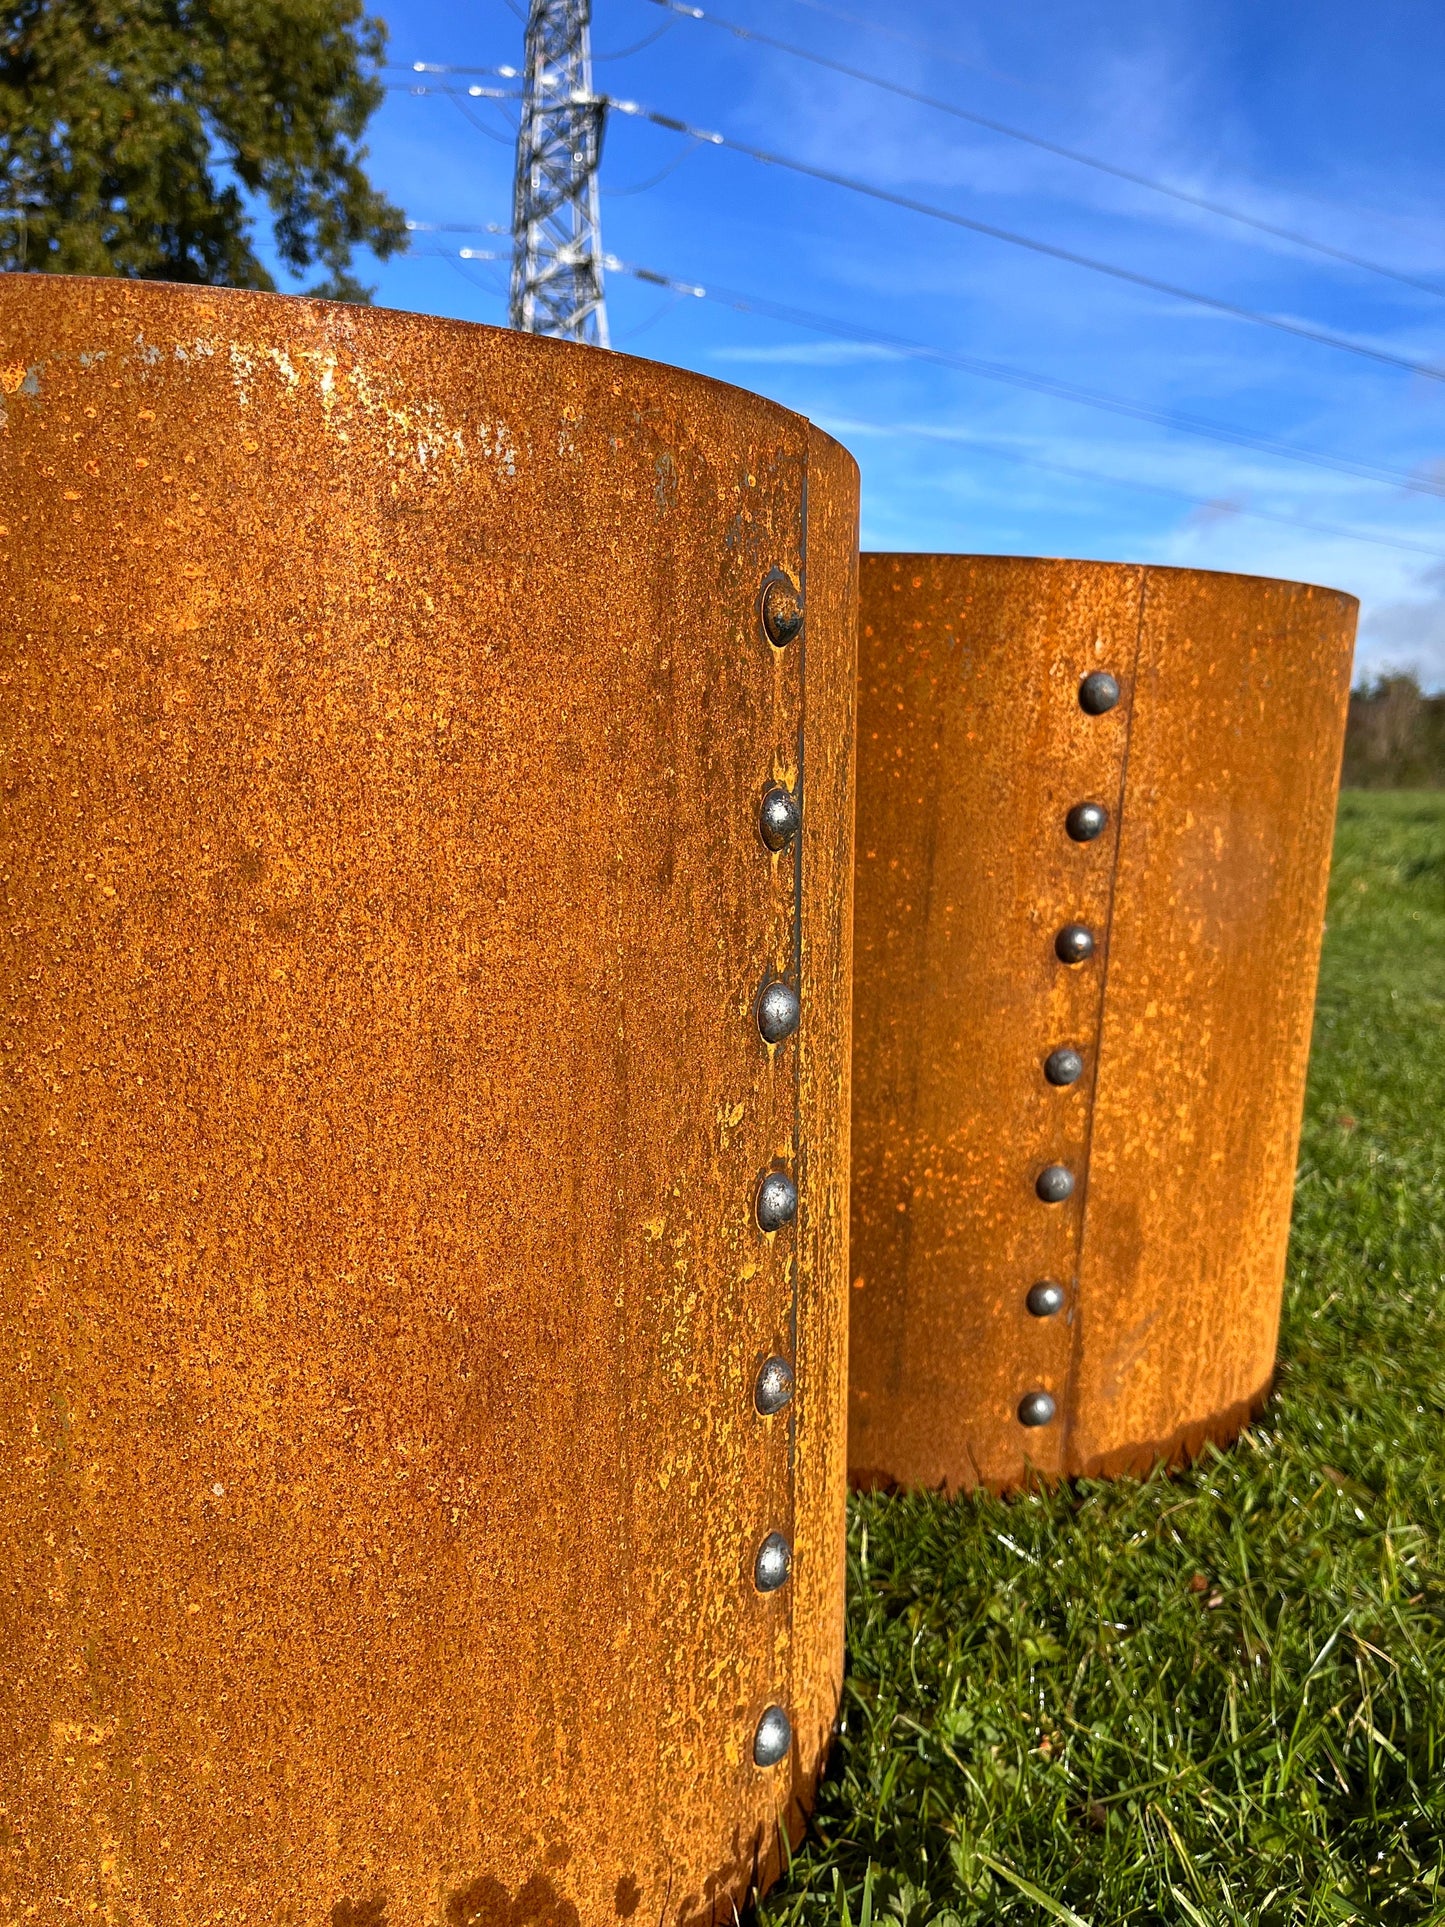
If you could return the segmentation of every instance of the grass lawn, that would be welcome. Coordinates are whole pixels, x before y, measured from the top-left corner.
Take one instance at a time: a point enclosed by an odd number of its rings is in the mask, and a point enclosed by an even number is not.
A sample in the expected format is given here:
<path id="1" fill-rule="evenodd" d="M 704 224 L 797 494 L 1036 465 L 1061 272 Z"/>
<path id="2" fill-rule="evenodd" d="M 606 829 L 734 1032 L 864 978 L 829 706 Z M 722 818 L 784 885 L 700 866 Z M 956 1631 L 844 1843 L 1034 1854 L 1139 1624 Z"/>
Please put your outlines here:
<path id="1" fill-rule="evenodd" d="M 849 1657 L 843 1724 L 811 1836 L 759 1913 L 761 1923 L 1136 1923 L 1445 1922 L 1445 864 L 1445 794 L 1347 792 L 1342 801 L 1293 1232 L 1278 1389 L 1262 1421 L 1229 1453 L 1213 1453 L 1184 1476 L 1057 1490 L 1014 1500 L 862 1497 L 851 1506 Z"/>

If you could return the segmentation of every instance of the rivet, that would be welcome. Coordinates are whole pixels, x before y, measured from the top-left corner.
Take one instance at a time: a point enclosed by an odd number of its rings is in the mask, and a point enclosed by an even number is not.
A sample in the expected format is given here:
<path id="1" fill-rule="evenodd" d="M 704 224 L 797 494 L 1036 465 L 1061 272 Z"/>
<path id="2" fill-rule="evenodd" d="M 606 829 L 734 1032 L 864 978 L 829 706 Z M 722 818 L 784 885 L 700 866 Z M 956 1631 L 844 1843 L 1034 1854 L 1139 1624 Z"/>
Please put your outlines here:
<path id="1" fill-rule="evenodd" d="M 1121 697 L 1118 681 L 1108 672 L 1096 671 L 1088 674 L 1082 679 L 1079 689 L 1079 704 L 1086 714 L 1096 716 L 1106 713 L 1116 705 Z"/>
<path id="2" fill-rule="evenodd" d="M 756 1215 L 759 1226 L 765 1233 L 773 1233 L 792 1222 L 796 1215 L 798 1206 L 798 1192 L 792 1180 L 783 1173 L 772 1172 L 766 1175 L 759 1186 L 756 1203 Z"/>
<path id="3" fill-rule="evenodd" d="M 1055 1281 L 1046 1279 L 1037 1281 L 1030 1289 L 1026 1298 L 1026 1305 L 1030 1314 L 1037 1318 L 1053 1317 L 1062 1309 L 1065 1303 L 1065 1293 L 1063 1287 Z"/>
<path id="4" fill-rule="evenodd" d="M 1020 1423 L 1027 1427 L 1037 1427 L 1049 1424 L 1056 1415 L 1056 1405 L 1053 1397 L 1046 1392 L 1032 1392 L 1021 1399 L 1017 1408 L 1017 1415 Z"/>
<path id="5" fill-rule="evenodd" d="M 761 589 L 759 603 L 762 626 L 769 641 L 780 649 L 793 641 L 802 629 L 804 617 L 802 601 L 798 588 L 785 572 L 774 569 L 765 579 Z"/>
<path id="6" fill-rule="evenodd" d="M 759 999 L 757 1010 L 758 1027 L 763 1038 L 770 1044 L 779 1043 L 795 1032 L 800 1021 L 800 1002 L 796 991 L 784 981 L 775 981 L 767 986 Z"/>
<path id="7" fill-rule="evenodd" d="M 771 1531 L 763 1541 L 757 1552 L 754 1568 L 754 1582 L 759 1592 L 770 1593 L 782 1587 L 790 1576 L 792 1555 L 789 1543 L 781 1533 Z"/>
<path id="8" fill-rule="evenodd" d="M 1051 1052 L 1044 1062 L 1044 1074 L 1050 1084 L 1059 1087 L 1070 1086 L 1079 1080 L 1084 1070 L 1084 1059 L 1078 1050 L 1069 1046 L 1062 1046 Z"/>
<path id="9" fill-rule="evenodd" d="M 762 840 L 770 850 L 778 851 L 784 848 L 798 832 L 802 820 L 798 799 L 787 789 L 776 785 L 767 790 L 762 801 L 759 824 Z"/>
<path id="10" fill-rule="evenodd" d="M 1075 922 L 1064 926 L 1058 933 L 1055 943 L 1056 954 L 1062 962 L 1072 965 L 1080 964 L 1092 957 L 1095 947 L 1094 936 L 1087 926 Z"/>
<path id="11" fill-rule="evenodd" d="M 1052 1163 L 1040 1172 L 1035 1184 L 1036 1194 L 1043 1201 L 1050 1204 L 1064 1202 L 1072 1196 L 1075 1186 L 1074 1176 L 1067 1166 Z"/>
<path id="12" fill-rule="evenodd" d="M 774 1705 L 767 1708 L 760 1719 L 755 1736 L 753 1748 L 754 1762 L 761 1767 L 769 1767 L 777 1764 L 787 1757 L 791 1744 L 792 1732 L 788 1716 L 781 1707 Z"/>
<path id="13" fill-rule="evenodd" d="M 1108 823 L 1108 811 L 1104 806 L 1093 802 L 1081 802 L 1070 808 L 1066 818 L 1066 832 L 1073 841 L 1081 843 L 1092 841 L 1102 834 Z"/>
<path id="14" fill-rule="evenodd" d="M 755 1409 L 762 1415 L 769 1416 L 778 1413 L 788 1405 L 794 1394 L 794 1372 L 788 1361 L 780 1356 L 772 1355 L 765 1360 L 758 1374 L 754 1396 Z"/>

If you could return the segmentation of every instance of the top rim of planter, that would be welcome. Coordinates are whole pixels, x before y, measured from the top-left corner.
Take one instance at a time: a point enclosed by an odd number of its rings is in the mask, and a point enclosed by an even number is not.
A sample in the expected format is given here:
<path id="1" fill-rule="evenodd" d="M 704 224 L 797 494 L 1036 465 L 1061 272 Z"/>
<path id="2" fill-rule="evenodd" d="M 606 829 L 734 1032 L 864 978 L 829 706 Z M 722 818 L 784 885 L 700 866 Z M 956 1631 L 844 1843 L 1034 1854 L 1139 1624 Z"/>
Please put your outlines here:
<path id="1" fill-rule="evenodd" d="M 340 302 L 310 295 L 148 279 L 23 271 L 5 275 L 0 286 L 0 317 L 35 296 L 37 308 L 66 297 L 78 305 L 88 296 L 98 304 L 174 308 L 180 296 L 183 302 L 233 310 L 227 322 L 234 332 L 242 332 L 246 313 L 275 327 L 290 317 L 310 316 L 318 332 L 339 332 L 361 342 L 401 326 L 464 342 L 479 337 L 508 342 L 507 353 L 523 360 L 573 362 L 580 368 L 606 356 L 634 382 L 656 383 L 718 401 L 733 399 L 795 428 L 800 424 L 858 465 L 850 449 L 804 415 L 741 385 L 623 352 L 414 310 Z"/>
<path id="2" fill-rule="evenodd" d="M 1037 556 L 957 551 L 898 551 L 861 548 L 860 562 L 893 562 L 917 565 L 966 564 L 972 571 L 995 563 L 1001 568 L 1059 568 L 1076 573 L 1086 571 L 1104 577 L 1133 572 L 1205 581 L 1234 581 L 1308 591 L 1313 594 L 1334 596 L 1358 612 L 1359 598 L 1348 591 L 1295 578 L 1271 576 L 1248 571 L 1214 569 L 1141 561 L 1105 561 L 1054 556 Z"/>

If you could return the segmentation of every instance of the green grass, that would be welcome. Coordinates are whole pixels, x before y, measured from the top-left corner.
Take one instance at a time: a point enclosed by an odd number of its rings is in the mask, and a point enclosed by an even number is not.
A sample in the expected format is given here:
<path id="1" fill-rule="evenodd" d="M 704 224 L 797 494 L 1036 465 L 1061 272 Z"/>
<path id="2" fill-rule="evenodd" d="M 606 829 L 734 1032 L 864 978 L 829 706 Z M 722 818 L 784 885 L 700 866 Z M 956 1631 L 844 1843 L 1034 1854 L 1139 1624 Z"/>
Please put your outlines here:
<path id="1" fill-rule="evenodd" d="M 1238 1445 L 1179 1476 L 1047 1491 L 1012 1500 L 860 1497 L 851 1508 L 847 1679 L 843 1724 L 810 1836 L 758 1916 L 764 1927 L 821 1923 L 1188 1923 L 1445 1922 L 1445 862 L 1445 795 L 1348 793 L 1342 801 L 1293 1232 L 1278 1389 L 1263 1418 Z"/>

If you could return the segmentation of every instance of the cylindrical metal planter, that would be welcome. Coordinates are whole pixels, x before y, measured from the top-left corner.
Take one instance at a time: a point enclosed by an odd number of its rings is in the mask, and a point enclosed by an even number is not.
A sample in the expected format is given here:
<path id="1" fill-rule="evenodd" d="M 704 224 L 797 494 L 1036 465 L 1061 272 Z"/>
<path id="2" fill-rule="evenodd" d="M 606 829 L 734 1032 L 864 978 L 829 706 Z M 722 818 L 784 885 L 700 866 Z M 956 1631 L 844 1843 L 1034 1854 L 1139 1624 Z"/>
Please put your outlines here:
<path id="1" fill-rule="evenodd" d="M 796 1830 L 830 1733 L 841 1677 L 856 471 L 850 457 L 794 415 L 721 385 L 625 358 L 461 324 L 252 294 L 10 276 L 0 281 L 5 417 L 0 512 L 4 668 L 3 1317 L 0 1321 L 0 1773 L 6 1918 L 351 1927 L 564 1927 L 719 1919 L 776 1865 L 780 1827 Z"/>
<path id="2" fill-rule="evenodd" d="M 1265 1394 L 1272 1373 L 1356 610 L 1352 597 L 1292 583 L 1186 570 L 999 558 L 865 555 L 861 567 L 849 1472 L 861 1484 L 1008 1488 L 1027 1478 L 1140 1470 L 1234 1435 Z"/>

